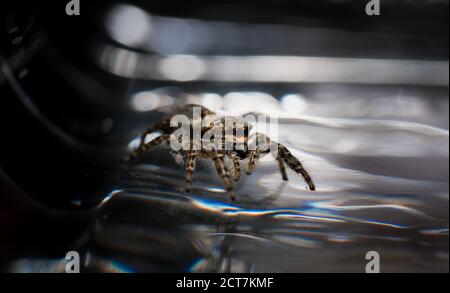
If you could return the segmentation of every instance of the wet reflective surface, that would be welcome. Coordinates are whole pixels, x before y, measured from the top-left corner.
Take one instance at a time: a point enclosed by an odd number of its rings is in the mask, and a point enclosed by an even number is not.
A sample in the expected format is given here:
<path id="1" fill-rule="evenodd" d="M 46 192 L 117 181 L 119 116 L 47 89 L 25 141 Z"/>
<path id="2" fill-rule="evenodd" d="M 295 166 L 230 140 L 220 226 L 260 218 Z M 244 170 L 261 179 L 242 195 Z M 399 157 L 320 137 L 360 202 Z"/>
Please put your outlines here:
<path id="1" fill-rule="evenodd" d="M 302 178 L 290 172 L 288 182 L 282 181 L 276 162 L 269 158 L 260 162 L 253 176 L 244 176 L 236 187 L 239 196 L 236 202 L 230 201 L 209 161 L 202 160 L 195 175 L 192 194 L 184 193 L 184 168 L 177 164 L 167 148 L 162 147 L 149 152 L 136 161 L 122 165 L 116 173 L 109 175 L 117 178 L 108 197 L 98 206 L 96 219 L 88 230 L 76 243 L 77 250 L 82 254 L 84 271 L 172 272 L 177 271 L 204 272 L 363 272 L 366 264 L 365 253 L 373 250 L 380 253 L 382 272 L 435 272 L 448 270 L 448 131 L 445 125 L 440 128 L 412 121 L 414 116 L 404 120 L 364 118 L 324 118 L 319 115 L 296 118 L 283 111 L 283 102 L 274 101 L 279 107 L 279 140 L 289 147 L 293 154 L 301 159 L 318 186 L 316 193 L 308 191 Z M 17 270 L 33 267 L 32 263 L 23 260 L 15 265 Z M 440 108 L 428 119 L 448 115 L 447 108 Z M 421 107 L 420 100 L 406 100 L 411 103 L 419 101 L 417 111 L 429 110 L 431 106 Z M 324 104 L 319 111 L 331 111 Z M 394 107 L 390 113 L 401 115 Z M 304 101 L 306 109 L 313 106 Z M 368 110 L 367 117 L 376 112 Z"/>
<path id="2" fill-rule="evenodd" d="M 198 0 L 199 6 L 169 12 L 158 5 L 147 7 L 120 0 L 116 5 L 92 4 L 77 24 L 63 15 L 59 19 L 64 25 L 55 26 L 47 15 L 58 8 L 29 6 L 31 17 L 13 13 L 0 57 L 1 102 L 0 130 L 7 143 L 2 144 L 0 168 L 31 199 L 40 203 L 40 214 L 50 218 L 18 232 L 26 248 L 7 255 L 10 260 L 5 270 L 15 272 L 64 272 L 66 251 L 73 250 L 80 252 L 82 272 L 365 272 L 367 251 L 376 251 L 380 254 L 381 272 L 448 272 L 449 166 L 448 36 L 439 28 L 449 6 L 443 1 L 427 1 L 426 8 L 437 2 L 447 9 L 435 8 L 436 22 L 414 17 L 399 28 L 397 17 L 382 25 L 375 23 L 349 30 L 347 19 L 317 19 L 308 23 L 307 10 L 298 9 L 302 17 L 278 18 L 269 7 L 261 7 L 261 20 L 254 20 L 254 10 L 231 6 L 214 20 L 204 16 L 217 8 L 213 2 Z M 169 148 L 156 148 L 133 162 L 122 163 L 119 159 L 135 145 L 140 134 L 164 114 L 163 107 L 197 103 L 220 113 L 260 113 L 278 117 L 278 140 L 301 160 L 317 185 L 317 192 L 309 192 L 302 178 L 289 171 L 289 181 L 283 181 L 276 162 L 268 156 L 260 162 L 252 176 L 245 176 L 235 185 L 237 201 L 230 201 L 210 161 L 202 159 L 195 173 L 191 194 L 186 194 L 183 158 L 174 158 Z M 87 213 L 82 226 L 67 209 Z M 76 225 L 75 237 L 65 237 Z M 26 25 L 13 21 L 24 16 Z M 27 220 L 31 222 L 38 218 L 33 214 Z M 289 16 L 297 10 L 287 8 Z"/>

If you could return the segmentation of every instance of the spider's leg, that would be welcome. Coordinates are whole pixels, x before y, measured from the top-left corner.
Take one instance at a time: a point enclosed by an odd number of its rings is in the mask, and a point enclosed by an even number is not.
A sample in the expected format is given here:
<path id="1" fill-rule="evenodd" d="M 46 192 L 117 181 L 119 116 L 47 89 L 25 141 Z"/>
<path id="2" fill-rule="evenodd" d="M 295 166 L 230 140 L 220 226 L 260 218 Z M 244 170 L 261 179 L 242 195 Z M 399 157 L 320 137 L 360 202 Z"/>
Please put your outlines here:
<path id="1" fill-rule="evenodd" d="M 287 148 L 281 144 L 278 144 L 278 155 L 291 169 L 297 173 L 302 175 L 308 186 L 311 191 L 315 191 L 315 185 L 312 180 L 309 174 L 304 168 L 300 161 L 295 157 L 291 154 Z"/>
<path id="2" fill-rule="evenodd" d="M 258 148 L 257 149 L 248 151 L 248 161 L 246 171 L 245 171 L 247 175 L 251 175 L 253 172 L 256 166 L 256 164 L 260 156 L 260 152 Z"/>
<path id="3" fill-rule="evenodd" d="M 230 159 L 232 160 L 233 164 L 233 176 L 235 181 L 239 181 L 241 173 L 240 162 L 240 158 L 236 152 L 234 151 L 228 151 L 227 153 Z"/>
<path id="4" fill-rule="evenodd" d="M 155 125 L 150 128 L 149 128 L 141 135 L 140 139 L 140 143 L 137 149 L 143 149 L 145 144 L 145 140 L 147 136 L 148 135 L 153 133 L 157 131 L 162 131 L 163 133 L 170 129 L 170 120 L 166 118 L 159 122 Z"/>
<path id="5" fill-rule="evenodd" d="M 186 170 L 186 192 L 189 194 L 192 183 L 192 179 L 193 173 L 195 169 L 196 161 L 200 154 L 200 152 L 198 151 L 192 151 L 192 150 L 188 152 L 187 157 L 185 168 Z"/>
<path id="6" fill-rule="evenodd" d="M 173 113 L 164 118 L 159 122 L 155 125 L 148 129 L 141 135 L 139 148 L 142 148 L 145 144 L 145 140 L 146 136 L 157 131 L 160 131 L 167 134 L 173 133 L 174 129 L 170 125 L 174 114 Z M 184 105 L 179 108 L 174 112 L 180 114 L 184 114 L 190 117 L 192 116 L 193 107 L 198 107 L 201 109 L 201 113 L 202 117 L 208 115 L 215 114 L 207 108 L 196 105 L 189 104 L 191 105 Z"/>
<path id="7" fill-rule="evenodd" d="M 224 153 L 222 152 L 214 151 L 210 154 L 214 162 L 217 172 L 223 183 L 225 187 L 227 192 L 231 195 L 232 200 L 234 200 L 234 195 L 232 194 L 233 190 L 233 187 L 229 172 L 224 160 Z"/>
<path id="8" fill-rule="evenodd" d="M 257 161 L 258 161 L 262 154 L 269 151 L 270 141 L 268 137 L 261 133 L 255 132 L 257 133 L 252 134 L 247 140 L 251 142 L 251 146 L 255 148 L 254 149 L 248 150 L 247 153 L 247 158 L 249 159 L 246 172 L 250 176 L 254 170 L 256 166 Z M 260 140 L 264 138 L 264 144 L 262 145 L 260 144 Z"/>
<path id="9" fill-rule="evenodd" d="M 288 181 L 288 179 L 285 167 L 283 160 L 280 156 L 277 156 L 277 160 L 279 164 L 279 168 L 282 175 L 282 178 L 284 181 Z"/>
<path id="10" fill-rule="evenodd" d="M 166 141 L 169 141 L 171 137 L 171 135 L 169 134 L 163 134 L 153 140 L 145 144 L 141 145 L 134 151 L 129 155 L 128 159 L 133 159 L 135 158 L 144 152 Z"/>

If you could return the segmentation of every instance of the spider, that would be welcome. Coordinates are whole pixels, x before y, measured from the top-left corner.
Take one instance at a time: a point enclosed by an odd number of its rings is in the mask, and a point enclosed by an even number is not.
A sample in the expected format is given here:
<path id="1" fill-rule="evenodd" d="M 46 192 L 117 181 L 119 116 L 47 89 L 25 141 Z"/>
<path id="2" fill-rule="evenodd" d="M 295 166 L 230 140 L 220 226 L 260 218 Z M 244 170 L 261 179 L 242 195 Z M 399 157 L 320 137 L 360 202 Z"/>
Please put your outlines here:
<path id="1" fill-rule="evenodd" d="M 186 178 L 186 192 L 189 193 L 191 189 L 193 173 L 196 166 L 197 159 L 202 158 L 208 158 L 213 160 L 215 168 L 228 194 L 235 200 L 232 181 L 239 181 L 241 176 L 241 165 L 246 161 L 248 162 L 244 171 L 247 175 L 251 175 L 255 168 L 258 160 L 270 152 L 270 147 L 276 146 L 278 151 L 275 157 L 278 163 L 281 174 L 283 180 L 288 181 L 285 164 L 295 172 L 303 177 L 308 186 L 311 191 L 315 191 L 315 185 L 310 176 L 301 163 L 297 158 L 293 156 L 287 148 L 281 144 L 273 141 L 265 135 L 257 132 L 250 135 L 251 126 L 249 123 L 243 122 L 230 125 L 225 123 L 226 117 L 216 119 L 206 126 L 201 125 L 201 133 L 202 137 L 207 131 L 221 131 L 222 148 L 207 147 L 203 140 L 200 147 L 194 148 L 194 140 L 190 140 L 189 144 L 183 152 L 186 158 L 185 166 Z M 140 144 L 130 155 L 126 157 L 126 160 L 134 159 L 146 151 L 163 143 L 169 141 L 177 128 L 171 127 L 171 120 L 174 115 L 184 115 L 189 118 L 191 125 L 191 132 L 192 134 L 193 116 L 193 112 L 194 106 L 201 110 L 201 119 L 210 116 L 216 117 L 214 112 L 202 106 L 191 104 L 181 107 L 144 132 L 140 138 Z M 146 143 L 146 136 L 160 131 L 161 135 Z M 224 147 L 226 143 L 230 143 L 234 146 L 240 143 L 242 147 L 229 149 Z M 225 160 L 227 156 L 232 162 L 232 169 L 230 173 Z M 236 135 L 238 125 L 243 127 L 243 132 L 241 136 Z M 232 135 L 226 135 L 226 130 L 231 130 Z M 253 142 L 255 147 L 251 149 L 250 146 Z"/>

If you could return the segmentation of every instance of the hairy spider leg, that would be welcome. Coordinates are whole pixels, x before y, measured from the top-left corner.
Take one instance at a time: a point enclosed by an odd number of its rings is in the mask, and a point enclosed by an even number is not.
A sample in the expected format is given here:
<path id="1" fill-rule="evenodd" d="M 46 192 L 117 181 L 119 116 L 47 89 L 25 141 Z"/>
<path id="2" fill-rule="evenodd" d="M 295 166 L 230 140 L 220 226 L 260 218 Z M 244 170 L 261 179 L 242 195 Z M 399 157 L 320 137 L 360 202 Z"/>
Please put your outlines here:
<path id="1" fill-rule="evenodd" d="M 141 135 L 140 139 L 140 143 L 137 149 L 138 150 L 143 150 L 145 145 L 145 140 L 147 136 L 148 135 L 153 133 L 157 131 L 160 131 L 167 134 L 167 130 L 171 129 L 170 128 L 170 120 L 168 119 L 164 119 L 152 127 L 148 129 Z"/>
<path id="2" fill-rule="evenodd" d="M 142 150 L 145 145 L 145 140 L 148 135 L 158 131 L 162 132 L 164 134 L 170 134 L 174 132 L 176 128 L 172 128 L 170 125 L 172 119 L 172 115 L 171 115 L 164 118 L 159 122 L 155 125 L 148 129 L 141 135 L 140 139 L 140 143 L 137 149 Z M 200 106 L 190 104 L 184 105 L 180 107 L 176 112 L 187 115 L 187 116 L 191 115 L 192 117 L 192 112 L 194 107 L 198 107 Z M 201 108 L 201 113 L 202 117 L 213 114 L 213 112 L 208 109 L 204 107 L 199 107 Z"/>
<path id="3" fill-rule="evenodd" d="M 296 157 L 292 155 L 288 149 L 280 143 L 272 142 L 268 137 L 261 133 L 256 133 L 251 136 L 256 138 L 259 144 L 258 136 L 261 136 L 266 142 L 272 146 L 273 146 L 275 143 L 278 151 L 276 158 L 279 164 L 280 171 L 282 175 L 283 180 L 288 180 L 284 164 L 285 163 L 295 172 L 298 174 L 301 174 L 308 186 L 311 191 L 315 191 L 315 185 L 312 180 L 311 177 L 302 164 Z M 253 170 L 261 152 L 261 147 L 258 143 L 256 146 L 256 150 L 249 152 L 249 167 L 250 175 Z M 263 152 L 269 152 L 270 150 L 268 149 Z"/>
<path id="4" fill-rule="evenodd" d="M 233 193 L 233 186 L 231 181 L 229 172 L 226 166 L 224 159 L 224 153 L 221 151 L 212 151 L 210 155 L 212 158 L 214 162 L 217 172 L 223 183 L 226 189 L 226 190 L 230 195 L 232 200 L 236 199 Z"/>
<path id="5" fill-rule="evenodd" d="M 186 170 L 186 192 L 189 193 L 192 185 L 192 181 L 193 173 L 195 169 L 196 163 L 197 158 L 200 156 L 200 152 L 198 151 L 192 151 L 192 150 L 188 152 L 187 157 L 185 168 Z"/>
<path id="6" fill-rule="evenodd" d="M 236 182 L 240 180 L 241 173 L 240 162 L 240 158 L 236 151 L 228 151 L 227 154 L 231 160 L 233 164 L 233 170 L 232 174 Z"/>
<path id="7" fill-rule="evenodd" d="M 247 165 L 246 172 L 247 175 L 251 175 L 253 172 L 256 166 L 256 164 L 260 157 L 260 151 L 257 147 L 257 149 L 248 151 L 248 161 Z"/>
<path id="8" fill-rule="evenodd" d="M 263 137 L 265 139 L 266 143 L 270 143 L 270 139 L 263 134 L 258 132 L 253 134 L 248 138 L 247 143 L 247 147 L 248 145 L 248 141 L 255 141 L 255 149 L 253 150 L 248 150 L 247 153 L 248 160 L 246 174 L 251 175 L 253 172 L 256 166 L 257 161 L 259 160 L 262 152 L 261 150 L 261 146 L 259 143 L 259 136 Z"/>
<path id="9" fill-rule="evenodd" d="M 288 177 L 286 172 L 285 165 L 282 158 L 280 156 L 276 156 L 278 157 L 276 158 L 278 162 L 280 171 L 282 176 L 282 178 L 284 181 L 288 181 Z"/>
<path id="10" fill-rule="evenodd" d="M 299 174 L 301 174 L 305 181 L 307 183 L 310 190 L 313 191 L 316 189 L 312 179 L 309 174 L 305 169 L 302 164 L 297 158 L 292 155 L 286 147 L 281 144 L 278 143 L 278 156 L 294 171 Z"/>
<path id="11" fill-rule="evenodd" d="M 129 159 L 134 159 L 138 156 L 152 148 L 166 141 L 169 141 L 171 137 L 171 135 L 169 134 L 163 134 L 161 135 L 149 142 L 138 147 L 135 151 L 130 154 Z"/>

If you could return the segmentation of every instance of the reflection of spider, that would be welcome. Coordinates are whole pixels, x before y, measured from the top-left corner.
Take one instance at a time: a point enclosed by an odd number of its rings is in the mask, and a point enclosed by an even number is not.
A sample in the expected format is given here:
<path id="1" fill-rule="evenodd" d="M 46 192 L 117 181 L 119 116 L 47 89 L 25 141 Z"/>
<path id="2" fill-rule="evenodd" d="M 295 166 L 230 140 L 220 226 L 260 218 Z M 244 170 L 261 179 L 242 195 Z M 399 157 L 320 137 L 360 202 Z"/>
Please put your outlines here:
<path id="1" fill-rule="evenodd" d="M 256 133 L 249 135 L 251 128 L 249 123 L 244 122 L 242 136 L 237 136 L 236 124 L 232 124 L 233 129 L 231 129 L 232 137 L 225 135 L 225 131 L 228 126 L 225 122 L 225 118 L 221 118 L 216 120 L 207 127 L 202 126 L 201 131 L 202 138 L 207 131 L 215 130 L 217 126 L 222 132 L 222 146 L 229 143 L 235 145 L 241 141 L 244 149 L 238 149 L 228 150 L 225 147 L 219 148 L 208 149 L 202 144 L 198 151 L 194 149 L 192 141 L 185 152 L 187 159 L 185 164 L 186 176 L 186 191 L 190 193 L 190 189 L 192 182 L 192 177 L 195 167 L 197 158 L 210 158 L 214 161 L 215 167 L 227 191 L 234 200 L 233 187 L 230 173 L 227 167 L 225 160 L 226 156 L 232 161 L 232 175 L 235 181 L 239 181 L 241 173 L 241 161 L 248 160 L 245 171 L 250 176 L 256 166 L 256 162 L 263 156 L 270 152 L 270 147 L 275 146 L 278 150 L 276 157 L 283 180 L 288 180 L 285 168 L 285 163 L 295 172 L 302 175 L 306 182 L 310 190 L 315 191 L 315 186 L 309 174 L 303 167 L 300 161 L 290 153 L 286 147 L 278 143 L 272 141 L 266 136 L 260 133 Z M 185 105 L 180 108 L 171 115 L 165 118 L 142 134 L 139 147 L 131 153 L 128 159 L 133 159 L 148 150 L 164 142 L 168 142 L 177 128 L 171 127 L 170 123 L 173 115 L 184 115 L 190 118 L 191 124 L 191 134 L 192 132 L 193 108 L 198 107 L 201 111 L 201 118 L 203 119 L 207 116 L 214 116 L 215 113 L 204 107 L 196 105 Z M 157 132 L 161 133 L 161 135 L 146 143 L 146 136 Z M 255 141 L 255 148 L 249 148 L 249 145 Z"/>

